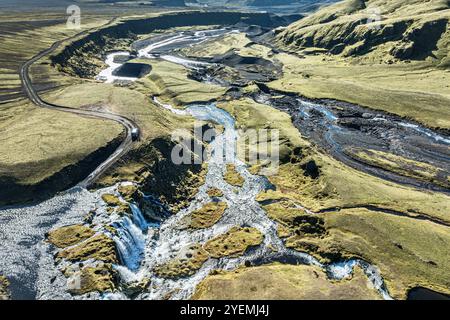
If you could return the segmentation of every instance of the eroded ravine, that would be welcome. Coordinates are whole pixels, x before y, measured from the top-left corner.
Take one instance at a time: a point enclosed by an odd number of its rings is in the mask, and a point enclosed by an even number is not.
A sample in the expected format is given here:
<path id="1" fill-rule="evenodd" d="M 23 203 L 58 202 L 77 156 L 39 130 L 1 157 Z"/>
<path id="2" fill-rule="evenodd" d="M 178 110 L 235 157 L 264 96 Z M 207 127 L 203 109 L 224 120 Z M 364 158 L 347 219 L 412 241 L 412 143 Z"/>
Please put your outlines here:
<path id="1" fill-rule="evenodd" d="M 123 199 L 118 191 L 119 187 L 130 184 L 123 184 L 91 192 L 78 188 L 35 206 L 5 209 L 0 212 L 2 233 L 6 235 L 2 242 L 2 246 L 15 254 L 6 254 L 6 250 L 0 250 L 0 258 L 3 262 L 1 273 L 12 275 L 17 281 L 12 285 L 16 296 L 36 297 L 42 299 L 130 299 L 189 299 L 197 286 L 213 269 L 232 270 L 244 265 L 256 266 L 276 261 L 285 263 L 314 265 L 323 268 L 331 279 L 339 280 L 348 277 L 356 266 L 361 267 L 374 287 L 378 290 L 383 298 L 391 299 L 377 268 L 364 261 L 358 259 L 323 265 L 311 255 L 286 248 L 277 233 L 277 224 L 271 220 L 255 198 L 259 193 L 272 187 L 264 177 L 252 175 L 245 164 L 237 158 L 235 142 L 238 136 L 234 120 L 229 113 L 216 107 L 213 103 L 191 105 L 182 110 L 159 102 L 161 107 L 180 115 L 191 116 L 199 120 L 214 122 L 224 127 L 224 132 L 216 137 L 209 145 L 208 170 L 204 184 L 188 207 L 175 215 L 170 215 L 167 210 L 149 194 L 142 200 L 160 209 L 159 219 L 150 222 L 137 203 Z M 114 239 L 120 260 L 114 267 L 120 273 L 121 285 L 115 292 L 104 294 L 92 293 L 73 296 L 67 292 L 67 278 L 60 272 L 70 264 L 64 260 L 55 265 L 55 250 L 48 242 L 38 241 L 38 247 L 31 245 L 49 230 L 67 225 L 85 223 L 81 219 L 88 209 L 96 211 L 96 215 L 90 223 L 97 234 L 105 234 Z M 186 248 L 195 244 L 202 245 L 209 240 L 225 233 L 235 226 L 256 228 L 263 236 L 263 243 L 246 251 L 241 257 L 208 258 L 199 269 L 189 276 L 170 278 L 159 276 L 154 272 L 157 267 L 182 255 Z M 185 34 L 178 34 L 151 41 L 140 49 L 139 56 L 151 59 L 159 58 L 193 69 L 204 67 L 206 63 L 169 54 L 172 50 L 220 36 L 234 30 L 220 29 L 209 33 L 204 31 Z M 182 228 L 183 219 L 212 200 L 207 191 L 212 187 L 220 189 L 223 193 L 220 199 L 228 204 L 223 216 L 214 226 L 204 229 Z M 129 206 L 132 212 L 128 215 L 111 214 L 101 197 L 106 194 L 113 194 Z M 232 186 L 223 179 L 227 163 L 235 163 L 237 172 L 246 180 L 241 188 Z M 320 113 L 314 121 L 329 126 L 335 125 L 338 117 L 326 107 L 318 105 L 313 108 Z M 404 122 L 397 125 L 411 129 L 440 143 L 447 144 L 446 138 Z M 113 78 L 113 70 L 121 65 L 114 62 L 115 52 L 108 56 L 110 69 L 101 75 L 106 81 L 123 80 L 129 81 L 134 79 Z M 311 114 L 311 106 L 301 109 L 302 101 L 297 101 L 296 110 L 306 118 Z M 124 289 L 146 281 L 152 285 L 134 290 L 132 294 Z M 254 100 L 280 107 L 261 93 Z M 83 267 L 96 265 L 96 261 L 86 261 Z M 16 265 L 23 265 L 24 269 L 15 269 Z M 25 220 L 15 218 L 21 213 Z M 32 218 L 25 212 L 33 212 Z M 24 239 L 30 239 L 29 247 Z M 228 152 L 222 153 L 223 145 Z M 371 117 L 372 121 L 383 121 Z M 158 104 L 159 100 L 154 97 L 154 102 Z M 21 228 L 26 223 L 27 229 Z"/>
<path id="2" fill-rule="evenodd" d="M 238 136 L 234 119 L 225 111 L 212 104 L 196 105 L 187 106 L 185 110 L 177 109 L 154 98 L 154 102 L 164 108 L 179 115 L 192 116 L 198 120 L 209 121 L 222 126 L 225 130 L 212 141 L 209 147 L 208 170 L 205 183 L 189 207 L 163 222 L 156 234 L 150 233 L 146 241 L 146 246 L 142 253 L 142 262 L 140 268 L 136 268 L 135 252 L 126 249 L 125 265 L 117 267 L 123 281 L 130 283 L 141 283 L 146 277 L 152 284 L 149 292 L 143 292 L 137 297 L 144 299 L 188 299 L 193 293 L 197 284 L 215 269 L 232 270 L 245 264 L 252 265 L 259 265 L 275 261 L 316 265 L 322 267 L 332 279 L 342 279 L 349 276 L 357 264 L 362 268 L 373 285 L 385 299 L 390 298 L 379 273 L 376 268 L 361 260 L 353 260 L 327 265 L 323 265 L 310 255 L 287 249 L 277 234 L 277 224 L 268 218 L 266 213 L 255 199 L 258 194 L 272 187 L 264 177 L 250 174 L 246 165 L 236 157 L 236 143 Z M 264 237 L 263 243 L 257 247 L 247 251 L 245 255 L 235 258 L 209 258 L 193 275 L 170 279 L 156 275 L 154 271 L 158 266 L 176 259 L 190 246 L 197 244 L 203 244 L 209 240 L 225 233 L 235 226 L 247 226 L 259 230 Z M 218 188 L 223 192 L 222 201 L 227 202 L 227 209 L 221 219 L 211 228 L 197 230 L 182 228 L 183 220 L 193 212 L 211 201 L 207 191 L 212 188 Z M 205 40 L 194 37 L 200 34 L 195 32 L 193 37 L 186 38 L 182 34 L 160 39 L 160 42 L 152 43 L 139 51 L 140 56 L 151 58 L 160 58 L 194 69 L 203 64 L 194 61 L 168 55 L 156 55 L 152 50 L 168 47 L 172 50 L 175 44 L 188 45 L 191 39 L 194 43 Z M 238 173 L 246 180 L 241 188 L 233 187 L 223 179 L 227 163 L 235 164 Z M 134 227 L 127 224 L 124 239 L 118 241 L 118 247 L 127 247 L 122 243 L 142 243 L 141 235 L 131 231 Z M 106 298 L 128 298 L 122 293 L 111 295 Z M 137 252 L 141 251 L 141 246 L 135 246 Z M 131 234 L 135 234 L 135 239 L 129 239 Z"/>

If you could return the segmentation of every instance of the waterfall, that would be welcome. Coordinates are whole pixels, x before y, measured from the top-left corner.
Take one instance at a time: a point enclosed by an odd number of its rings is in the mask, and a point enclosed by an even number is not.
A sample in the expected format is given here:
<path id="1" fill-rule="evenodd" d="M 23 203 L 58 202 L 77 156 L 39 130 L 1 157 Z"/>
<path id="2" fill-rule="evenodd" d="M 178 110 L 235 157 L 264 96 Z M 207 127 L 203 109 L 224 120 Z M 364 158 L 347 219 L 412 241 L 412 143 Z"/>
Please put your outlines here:
<path id="1" fill-rule="evenodd" d="M 117 233 L 114 237 L 117 247 L 118 252 L 122 262 L 126 267 L 133 271 L 138 269 L 141 263 L 146 241 L 145 236 L 142 230 L 129 218 L 125 217 L 121 221 L 114 223 Z"/>
<path id="2" fill-rule="evenodd" d="M 130 207 L 132 211 L 133 215 L 133 222 L 144 232 L 146 232 L 149 226 L 139 207 L 135 204 L 130 204 Z"/>

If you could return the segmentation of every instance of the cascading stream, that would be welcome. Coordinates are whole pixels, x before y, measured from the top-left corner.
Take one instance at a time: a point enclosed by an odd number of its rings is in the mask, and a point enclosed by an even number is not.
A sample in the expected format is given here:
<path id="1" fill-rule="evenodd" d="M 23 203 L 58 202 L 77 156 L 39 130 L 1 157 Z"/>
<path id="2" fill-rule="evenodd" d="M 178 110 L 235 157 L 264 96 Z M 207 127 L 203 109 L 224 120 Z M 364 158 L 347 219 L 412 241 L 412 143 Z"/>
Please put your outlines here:
<path id="1" fill-rule="evenodd" d="M 266 213 L 255 199 L 259 193 L 271 187 L 266 178 L 250 174 L 245 164 L 237 158 L 236 142 L 238 137 L 234 118 L 224 110 L 220 109 L 213 103 L 192 105 L 183 110 L 161 103 L 156 97 L 152 100 L 158 105 L 178 115 L 190 115 L 198 120 L 214 122 L 224 127 L 223 133 L 217 136 L 209 148 L 208 171 L 204 184 L 188 208 L 169 218 L 161 224 L 157 237 L 142 239 L 138 242 L 139 246 L 146 242 L 142 263 L 139 262 L 131 252 L 125 260 L 125 266 L 116 267 L 124 281 L 129 283 L 141 281 L 145 278 L 150 278 L 152 285 L 148 292 L 141 293 L 137 299 L 188 299 L 193 293 L 197 285 L 214 269 L 233 270 L 247 262 L 253 265 L 263 265 L 277 260 L 287 263 L 315 265 L 324 269 L 331 279 L 343 279 L 350 276 L 356 266 L 361 267 L 372 284 L 386 300 L 390 298 L 378 269 L 361 260 L 351 260 L 324 266 L 309 254 L 287 249 L 277 233 L 277 224 L 268 218 Z M 209 259 L 194 275 L 177 279 L 167 279 L 157 276 L 154 272 L 154 268 L 176 258 L 191 244 L 201 244 L 227 231 L 234 226 L 247 226 L 257 228 L 264 236 L 264 241 L 259 247 L 248 251 L 243 257 L 234 258 Z M 223 199 L 228 203 L 228 208 L 219 222 L 209 229 L 199 230 L 187 230 L 179 228 L 184 218 L 210 201 L 206 191 L 211 187 L 219 188 L 224 194 Z M 167 52 L 167 50 L 190 44 L 208 40 L 207 36 L 197 34 L 188 36 L 180 34 L 152 43 L 138 52 L 140 56 L 150 58 L 158 57 L 155 51 Z M 243 187 L 238 190 L 225 182 L 223 176 L 227 162 L 235 164 L 237 171 L 246 179 Z M 204 63 L 164 54 L 159 57 L 194 70 Z M 137 225 L 144 226 L 139 216 L 140 209 L 132 205 L 133 220 Z M 104 298 L 127 298 L 123 295 L 108 295 Z"/>

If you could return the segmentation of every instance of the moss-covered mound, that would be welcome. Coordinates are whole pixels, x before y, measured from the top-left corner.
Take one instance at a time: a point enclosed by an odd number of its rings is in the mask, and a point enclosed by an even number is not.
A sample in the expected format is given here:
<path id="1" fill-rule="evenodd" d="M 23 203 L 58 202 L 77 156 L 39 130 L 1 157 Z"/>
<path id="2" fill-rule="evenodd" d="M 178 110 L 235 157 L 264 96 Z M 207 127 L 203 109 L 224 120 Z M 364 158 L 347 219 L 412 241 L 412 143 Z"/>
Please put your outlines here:
<path id="1" fill-rule="evenodd" d="M 81 225 L 71 225 L 73 226 L 68 226 L 57 229 L 49 232 L 48 237 L 49 242 L 57 247 L 61 248 L 65 248 L 76 244 L 88 239 L 96 233 L 88 227 Z"/>
<path id="2" fill-rule="evenodd" d="M 114 195 L 110 194 L 103 194 L 102 196 L 102 200 L 108 205 L 113 207 L 120 206 L 122 203 L 118 197 Z"/>
<path id="3" fill-rule="evenodd" d="M 112 292 L 116 288 L 116 284 L 115 276 L 116 278 L 116 273 L 113 269 L 111 264 L 101 264 L 94 267 L 85 267 L 79 272 L 72 276 L 71 280 L 69 280 L 69 293 L 76 294 L 80 295 L 92 292 Z"/>
<path id="4" fill-rule="evenodd" d="M 73 262 L 84 261 L 91 259 L 97 260 L 109 263 L 116 263 L 118 262 L 115 244 L 114 241 L 105 235 L 101 234 L 91 238 L 85 241 L 74 247 L 69 248 L 59 252 L 57 255 L 57 258 L 64 258 Z"/>
<path id="5" fill-rule="evenodd" d="M 252 228 L 247 227 L 243 228 L 234 227 L 226 233 L 218 236 L 215 238 L 209 241 L 204 245 L 204 249 L 209 253 L 211 257 L 217 258 L 226 257 L 235 257 L 243 255 L 249 248 L 257 246 L 261 244 L 263 240 L 263 236 L 259 230 Z"/>
<path id="6" fill-rule="evenodd" d="M 222 217 L 225 211 L 228 207 L 227 203 L 223 202 L 210 202 L 205 205 L 201 208 L 191 213 L 186 219 L 187 225 L 191 228 L 196 229 L 200 229 L 209 228 L 216 224 Z"/>
<path id="7" fill-rule="evenodd" d="M 233 186 L 237 187 L 241 187 L 244 185 L 245 179 L 237 172 L 236 167 L 235 165 L 231 164 L 227 164 L 227 169 L 224 175 L 224 178 L 227 183 Z"/>
<path id="8" fill-rule="evenodd" d="M 210 197 L 214 198 L 218 198 L 223 197 L 224 194 L 223 193 L 220 189 L 216 188 L 212 188 L 208 190 L 207 193 Z"/>

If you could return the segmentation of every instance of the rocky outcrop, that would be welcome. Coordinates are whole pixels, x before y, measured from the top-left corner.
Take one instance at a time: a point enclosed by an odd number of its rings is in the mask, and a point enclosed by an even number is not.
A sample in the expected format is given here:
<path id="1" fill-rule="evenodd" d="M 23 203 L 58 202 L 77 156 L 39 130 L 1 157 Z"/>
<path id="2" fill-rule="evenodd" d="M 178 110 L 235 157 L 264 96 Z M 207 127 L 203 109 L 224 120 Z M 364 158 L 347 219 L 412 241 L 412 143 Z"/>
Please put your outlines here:
<path id="1" fill-rule="evenodd" d="M 414 26 L 405 33 L 398 46 L 392 48 L 391 53 L 394 57 L 404 60 L 409 59 L 423 59 L 430 55 L 433 51 L 438 49 L 438 42 L 447 28 L 448 20 L 446 19 L 438 19 L 440 20 L 426 21 L 425 23 Z"/>

